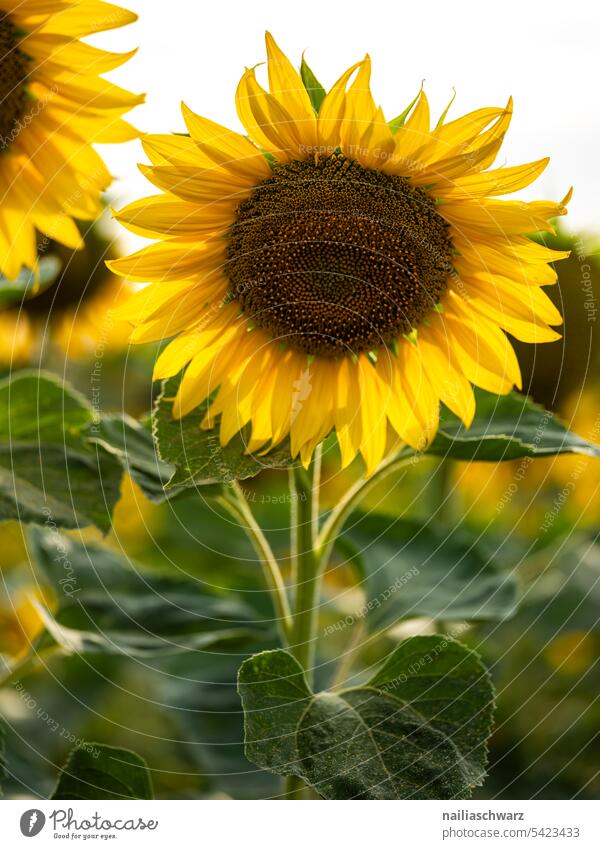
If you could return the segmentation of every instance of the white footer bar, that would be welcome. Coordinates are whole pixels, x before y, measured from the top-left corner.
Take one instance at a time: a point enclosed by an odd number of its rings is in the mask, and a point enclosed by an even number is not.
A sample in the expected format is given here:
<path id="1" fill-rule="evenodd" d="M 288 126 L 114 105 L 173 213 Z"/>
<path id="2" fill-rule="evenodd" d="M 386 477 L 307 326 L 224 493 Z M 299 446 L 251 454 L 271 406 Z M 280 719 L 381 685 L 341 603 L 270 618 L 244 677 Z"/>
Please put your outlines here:
<path id="1" fill-rule="evenodd" d="M 244 849 L 256 846 L 262 849 L 302 849 L 343 845 L 345 849 L 370 849 L 376 844 L 394 847 L 416 846 L 432 849 L 439 847 L 536 847 L 580 849 L 598 849 L 600 845 L 600 801 L 433 802 L 417 801 L 375 802 L 343 801 L 329 804 L 317 801 L 120 801 L 57 801 L 5 800 L 0 803 L 0 846 L 8 848 L 28 845 L 33 848 L 71 844 L 101 846 L 209 849 Z"/>

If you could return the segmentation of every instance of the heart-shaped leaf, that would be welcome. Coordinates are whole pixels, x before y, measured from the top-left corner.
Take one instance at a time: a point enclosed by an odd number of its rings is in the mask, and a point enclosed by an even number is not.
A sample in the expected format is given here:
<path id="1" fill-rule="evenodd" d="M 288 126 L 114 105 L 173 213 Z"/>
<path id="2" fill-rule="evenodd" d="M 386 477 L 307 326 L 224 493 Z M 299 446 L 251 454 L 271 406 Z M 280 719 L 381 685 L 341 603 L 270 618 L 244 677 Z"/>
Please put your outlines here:
<path id="1" fill-rule="evenodd" d="M 473 787 L 481 783 L 485 775 L 486 743 L 491 727 L 494 690 L 477 654 L 451 638 L 435 635 L 404 640 L 366 685 L 336 692 L 311 693 L 299 663 L 284 650 L 260 653 L 245 661 L 240 669 L 238 687 L 245 713 L 246 756 L 260 766 L 278 774 L 299 776 L 326 799 L 444 799 L 469 797 Z"/>

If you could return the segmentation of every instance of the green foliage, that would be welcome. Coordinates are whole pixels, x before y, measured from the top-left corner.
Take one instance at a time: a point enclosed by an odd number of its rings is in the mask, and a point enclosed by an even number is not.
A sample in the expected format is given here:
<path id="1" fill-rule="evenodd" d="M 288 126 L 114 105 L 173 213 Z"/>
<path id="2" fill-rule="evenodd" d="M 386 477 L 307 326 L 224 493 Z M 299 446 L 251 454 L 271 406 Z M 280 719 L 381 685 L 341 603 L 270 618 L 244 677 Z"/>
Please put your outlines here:
<path id="1" fill-rule="evenodd" d="M 326 95 L 326 91 L 311 70 L 303 55 L 300 70 L 301 77 L 314 109 L 317 114 Z"/>
<path id="2" fill-rule="evenodd" d="M 379 631 L 407 618 L 423 616 L 439 619 L 495 620 L 507 617 L 516 609 L 517 589 L 513 576 L 501 569 L 492 557 L 488 555 L 466 530 L 449 529 L 432 522 L 424 525 L 413 520 L 395 520 L 374 514 L 354 513 L 346 536 L 354 545 L 349 555 L 359 566 L 366 597 L 364 620 L 370 631 Z"/>
<path id="3" fill-rule="evenodd" d="M 266 632 L 254 610 L 230 593 L 225 598 L 208 592 L 200 580 L 155 575 L 104 546 L 91 544 L 86 545 L 47 529 L 32 528 L 29 535 L 31 555 L 54 589 L 59 607 L 53 615 L 47 610 L 41 610 L 48 636 L 69 653 L 98 653 L 142 657 L 171 655 L 187 651 L 217 650 L 252 639 Z"/>
<path id="4" fill-rule="evenodd" d="M 56 788 L 50 798 L 56 800 L 98 800 L 153 799 L 152 783 L 146 762 L 138 755 L 129 750 L 95 743 L 85 743 L 72 750 L 60 774 Z"/>
<path id="5" fill-rule="evenodd" d="M 71 528 L 93 524 L 105 532 L 109 529 L 112 509 L 118 499 L 122 473 L 120 465 L 111 455 L 88 441 L 88 432 L 94 423 L 94 410 L 81 395 L 49 374 L 24 371 L 0 383 L 0 519 L 12 519 Z"/>
<path id="6" fill-rule="evenodd" d="M 240 670 L 238 686 L 245 713 L 246 757 L 264 768 L 279 774 L 299 776 L 326 799 L 468 798 L 473 787 L 481 783 L 485 775 L 486 741 L 491 729 L 493 694 L 491 683 L 476 653 L 447 636 L 415 637 L 402 642 L 366 685 L 334 692 L 311 693 L 299 663 L 286 651 L 264 652 L 245 661 Z"/>
<path id="7" fill-rule="evenodd" d="M 466 461 L 505 461 L 528 457 L 538 457 L 562 454 L 579 454 L 600 457 L 600 447 L 570 431 L 556 416 L 516 392 L 501 396 L 477 390 L 477 411 L 472 425 L 468 429 L 449 411 L 443 410 L 438 433 L 425 453 Z"/>
<path id="8" fill-rule="evenodd" d="M 104 414 L 96 425 L 89 441 L 101 446 L 116 458 L 122 467 L 138 484 L 147 498 L 157 504 L 169 497 L 165 490 L 166 485 L 175 473 L 175 468 L 158 457 L 154 445 L 151 429 L 126 414 Z M 177 494 L 176 490 L 171 492 L 171 497 Z"/>
<path id="9" fill-rule="evenodd" d="M 209 405 L 208 400 L 181 420 L 174 420 L 172 414 L 172 401 L 177 391 L 180 378 L 172 378 L 165 382 L 153 414 L 153 427 L 158 453 L 163 462 L 172 464 L 177 470 L 167 485 L 167 490 L 200 487 L 253 477 L 265 469 L 284 468 L 292 465 L 288 441 L 284 443 L 273 451 L 259 456 L 246 453 L 248 434 L 245 430 L 239 433 L 224 447 L 220 445 L 218 429 L 202 430 L 201 425 Z"/>

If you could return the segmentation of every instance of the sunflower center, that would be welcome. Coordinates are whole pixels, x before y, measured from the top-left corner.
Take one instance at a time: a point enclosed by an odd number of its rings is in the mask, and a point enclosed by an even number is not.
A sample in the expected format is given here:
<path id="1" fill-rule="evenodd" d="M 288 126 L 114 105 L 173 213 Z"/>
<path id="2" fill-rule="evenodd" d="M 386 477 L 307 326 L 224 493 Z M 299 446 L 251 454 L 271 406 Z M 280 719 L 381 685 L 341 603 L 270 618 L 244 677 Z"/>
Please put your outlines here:
<path id="1" fill-rule="evenodd" d="M 11 142 L 18 121 L 25 112 L 27 101 L 26 83 L 28 75 L 29 58 L 18 48 L 18 40 L 14 26 L 9 16 L 0 12 L 0 150 L 4 150 Z"/>
<path id="2" fill-rule="evenodd" d="M 229 232 L 227 271 L 231 286 L 230 293 L 253 323 L 298 351 L 323 356 L 351 355 L 376 349 L 407 333 L 436 306 L 451 272 L 452 246 L 445 223 L 427 193 L 410 185 L 406 179 L 365 168 L 339 153 L 318 161 L 293 162 L 273 167 L 273 175 L 256 187 L 250 197 L 239 206 L 235 222 Z"/>

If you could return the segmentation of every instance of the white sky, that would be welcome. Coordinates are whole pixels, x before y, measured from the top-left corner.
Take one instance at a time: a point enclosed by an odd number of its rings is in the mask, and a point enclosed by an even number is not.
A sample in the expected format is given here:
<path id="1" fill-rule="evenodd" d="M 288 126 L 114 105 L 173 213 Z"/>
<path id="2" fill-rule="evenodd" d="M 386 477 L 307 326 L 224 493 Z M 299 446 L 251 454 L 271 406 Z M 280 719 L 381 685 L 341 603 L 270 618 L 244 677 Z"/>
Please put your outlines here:
<path id="1" fill-rule="evenodd" d="M 544 175 L 519 196 L 560 199 L 572 184 L 575 188 L 567 224 L 573 229 L 600 232 L 600 100 L 599 91 L 600 5 L 586 0 L 506 0 L 494 3 L 453 0 L 449 2 L 361 2 L 357 0 L 293 3 L 283 0 L 220 2 L 193 0 L 122 0 L 122 4 L 139 13 L 140 20 L 134 25 L 97 36 L 94 43 L 119 51 L 139 45 L 139 52 L 128 64 L 109 75 L 113 81 L 133 91 L 147 93 L 147 103 L 131 114 L 135 124 L 147 132 L 185 131 L 179 105 L 183 99 L 197 112 L 240 130 L 234 104 L 234 90 L 245 67 L 265 60 L 264 31 L 268 28 L 292 60 L 299 64 L 301 51 L 326 88 L 351 64 L 369 51 L 373 60 L 373 91 L 389 119 L 401 111 L 415 95 L 423 79 L 435 115 L 442 111 L 456 86 L 457 96 L 449 117 L 455 117 L 479 106 L 504 105 L 510 93 L 515 97 L 515 113 L 499 163 L 516 164 L 549 155 L 553 158 Z M 102 152 L 117 181 L 109 193 L 115 207 L 156 191 L 137 170 L 136 163 L 146 161 L 138 141 L 123 145 L 102 147 Z M 132 247 L 144 242 L 128 235 L 127 242 Z"/>

